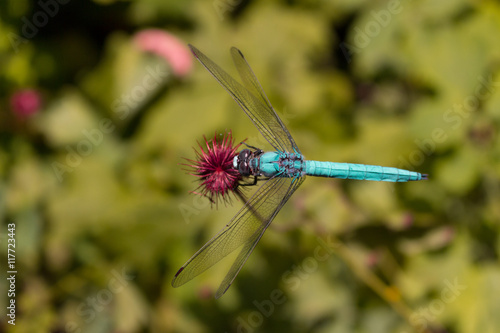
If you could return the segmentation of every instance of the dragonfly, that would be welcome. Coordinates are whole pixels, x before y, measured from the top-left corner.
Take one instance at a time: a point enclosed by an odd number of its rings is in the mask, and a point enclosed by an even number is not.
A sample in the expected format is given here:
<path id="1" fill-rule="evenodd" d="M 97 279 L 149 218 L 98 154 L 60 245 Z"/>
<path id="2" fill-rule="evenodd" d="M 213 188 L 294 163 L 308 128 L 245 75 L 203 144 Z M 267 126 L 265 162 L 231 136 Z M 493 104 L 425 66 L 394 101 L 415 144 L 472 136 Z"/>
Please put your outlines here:
<path id="1" fill-rule="evenodd" d="M 192 53 L 233 98 L 250 119 L 274 150 L 266 152 L 258 148 L 249 146 L 235 155 L 232 166 L 244 177 L 254 177 L 254 186 L 258 180 L 264 182 L 253 194 L 225 227 L 199 250 L 178 270 L 172 281 L 172 287 L 179 287 L 205 271 L 233 252 L 239 250 L 238 254 L 217 290 L 214 298 L 220 298 L 231 285 L 268 227 L 284 205 L 305 180 L 307 176 L 393 182 L 406 182 L 427 179 L 427 174 L 395 168 L 370 165 L 306 160 L 283 122 L 275 111 L 251 68 L 240 50 L 234 47 L 229 50 L 242 82 L 236 80 L 194 46 L 189 45 Z"/>

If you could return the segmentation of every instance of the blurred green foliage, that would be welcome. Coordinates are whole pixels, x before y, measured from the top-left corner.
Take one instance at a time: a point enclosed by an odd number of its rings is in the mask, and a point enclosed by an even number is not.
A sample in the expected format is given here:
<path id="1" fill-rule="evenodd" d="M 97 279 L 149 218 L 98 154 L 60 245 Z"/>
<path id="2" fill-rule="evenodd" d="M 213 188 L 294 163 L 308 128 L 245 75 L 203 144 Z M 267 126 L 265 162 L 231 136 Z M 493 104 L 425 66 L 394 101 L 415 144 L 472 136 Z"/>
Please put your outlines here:
<path id="1" fill-rule="evenodd" d="M 337 0 L 269 1 L 220 0 L 52 1 L 5 0 L 0 3 L 0 212 L 3 221 L 1 233 L 1 330 L 13 332 L 483 332 L 497 332 L 500 326 L 500 269 L 499 265 L 500 197 L 500 42 L 500 4 L 494 0 L 400 1 Z M 236 139 L 269 149 L 245 115 L 201 65 L 195 62 L 190 75 L 180 78 L 165 70 L 163 58 L 139 51 L 131 39 L 135 32 L 152 27 L 160 28 L 199 48 L 229 73 L 235 74 L 229 55 L 231 45 L 242 50 L 272 102 L 307 158 L 394 166 L 431 174 L 429 181 L 400 184 L 317 179 L 308 179 L 282 210 L 227 293 L 217 301 L 211 295 L 226 273 L 224 262 L 179 289 L 172 289 L 170 282 L 179 267 L 233 217 L 242 202 L 212 210 L 208 201 L 190 193 L 198 184 L 179 166 L 205 136 L 231 128 Z M 16 326 L 9 325 L 4 314 L 7 304 L 7 224 L 16 224 Z M 41 93 L 43 105 L 36 115 L 18 117 L 10 104 L 14 93 L 29 87 Z M 158 77 L 151 89 L 136 90 L 153 71 Z M 331 240 L 343 246 L 323 246 Z"/>

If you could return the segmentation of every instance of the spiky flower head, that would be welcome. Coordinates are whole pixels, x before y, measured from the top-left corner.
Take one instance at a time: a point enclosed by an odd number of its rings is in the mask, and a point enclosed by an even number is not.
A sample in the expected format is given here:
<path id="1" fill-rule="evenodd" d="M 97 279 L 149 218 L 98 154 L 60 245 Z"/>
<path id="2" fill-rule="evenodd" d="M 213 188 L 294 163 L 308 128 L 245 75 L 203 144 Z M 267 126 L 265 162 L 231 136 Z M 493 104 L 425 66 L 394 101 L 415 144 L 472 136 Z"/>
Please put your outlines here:
<path id="1" fill-rule="evenodd" d="M 233 160 L 241 143 L 233 147 L 234 143 L 231 131 L 223 133 L 222 138 L 217 138 L 216 132 L 213 139 L 209 140 L 204 136 L 206 151 L 200 143 L 198 143 L 199 151 L 195 149 L 196 156 L 196 160 L 186 159 L 189 163 L 184 165 L 190 167 L 189 171 L 191 175 L 198 177 L 200 182 L 199 188 L 200 192 L 193 191 L 192 193 L 198 194 L 206 197 L 213 203 L 218 204 L 219 199 L 226 203 L 230 200 L 230 194 L 239 191 L 238 186 L 239 182 L 242 178 L 241 174 L 233 166 Z"/>

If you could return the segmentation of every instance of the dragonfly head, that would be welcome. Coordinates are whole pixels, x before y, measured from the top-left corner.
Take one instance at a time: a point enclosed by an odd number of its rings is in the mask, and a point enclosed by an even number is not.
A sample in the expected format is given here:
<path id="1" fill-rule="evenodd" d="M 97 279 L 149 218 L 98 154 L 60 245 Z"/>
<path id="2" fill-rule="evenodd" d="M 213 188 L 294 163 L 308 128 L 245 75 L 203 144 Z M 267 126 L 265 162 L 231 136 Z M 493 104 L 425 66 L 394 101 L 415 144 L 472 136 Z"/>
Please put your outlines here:
<path id="1" fill-rule="evenodd" d="M 248 149 L 243 149 L 238 155 L 234 157 L 233 162 L 233 167 L 238 170 L 241 175 L 246 176 L 250 175 L 250 168 L 249 161 L 250 157 L 252 154 L 250 150 Z"/>

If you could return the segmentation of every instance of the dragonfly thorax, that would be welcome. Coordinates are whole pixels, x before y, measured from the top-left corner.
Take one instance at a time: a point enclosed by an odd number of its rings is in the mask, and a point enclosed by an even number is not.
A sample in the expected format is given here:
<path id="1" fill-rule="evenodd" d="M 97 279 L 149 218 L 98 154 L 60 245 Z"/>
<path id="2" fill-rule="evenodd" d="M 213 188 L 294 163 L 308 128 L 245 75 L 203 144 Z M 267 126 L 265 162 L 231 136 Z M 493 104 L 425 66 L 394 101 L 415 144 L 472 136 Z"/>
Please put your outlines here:
<path id="1" fill-rule="evenodd" d="M 269 152 L 261 154 L 256 162 L 257 166 L 258 174 L 265 177 L 272 177 L 276 176 L 280 177 L 293 178 L 300 177 L 305 175 L 305 161 L 302 155 L 291 153 L 274 151 L 276 152 Z"/>

